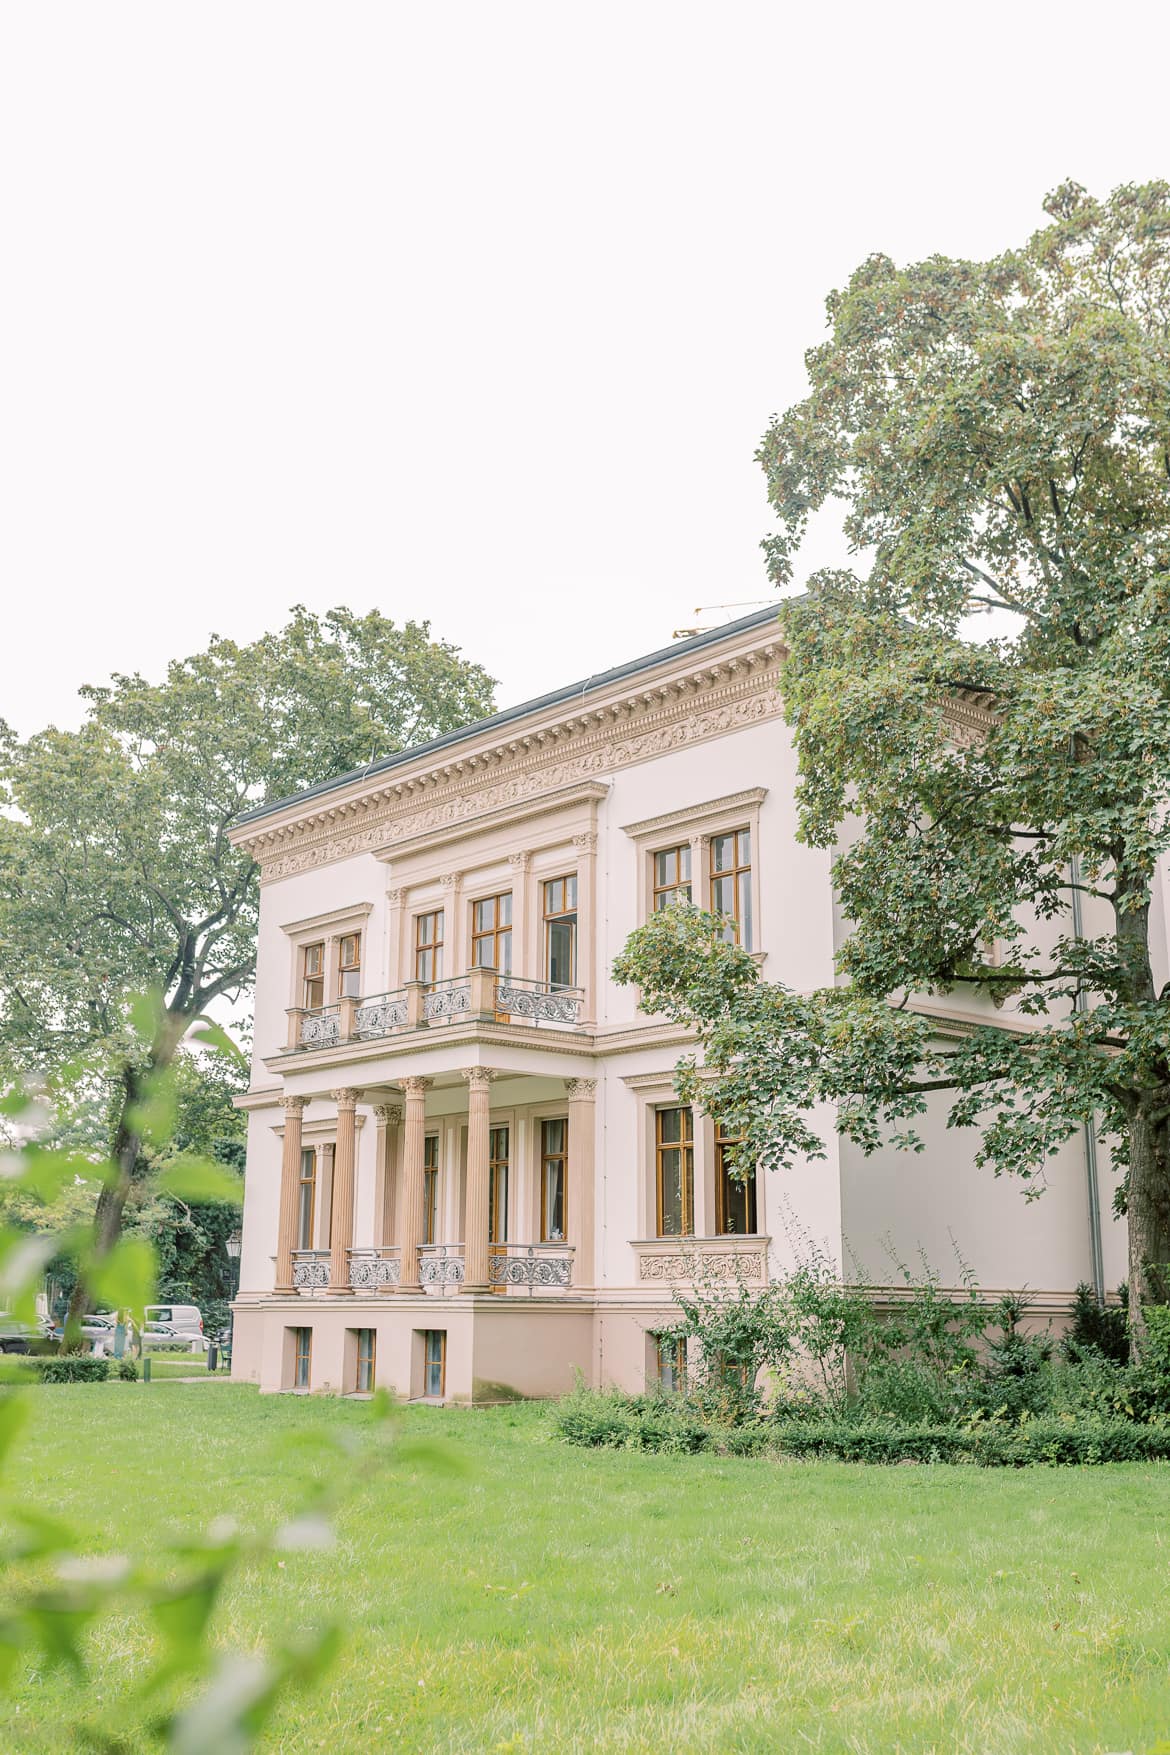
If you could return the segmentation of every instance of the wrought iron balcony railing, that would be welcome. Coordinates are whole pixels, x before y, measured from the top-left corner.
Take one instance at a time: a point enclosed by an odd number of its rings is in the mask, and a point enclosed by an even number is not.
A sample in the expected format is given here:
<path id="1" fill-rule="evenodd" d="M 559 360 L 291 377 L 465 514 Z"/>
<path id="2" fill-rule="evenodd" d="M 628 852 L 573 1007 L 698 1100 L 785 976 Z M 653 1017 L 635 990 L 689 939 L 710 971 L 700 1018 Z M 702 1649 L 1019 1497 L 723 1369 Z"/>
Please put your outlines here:
<path id="1" fill-rule="evenodd" d="M 379 1291 L 400 1285 L 401 1279 L 401 1252 L 397 1246 L 374 1246 L 349 1250 L 349 1285 L 356 1291 Z"/>
<path id="2" fill-rule="evenodd" d="M 573 1250 L 571 1246 L 561 1243 L 499 1246 L 497 1252 L 489 1255 L 489 1281 L 492 1285 L 520 1289 L 526 1288 L 530 1297 L 536 1292 L 555 1292 L 567 1290 L 571 1286 Z"/>
<path id="3" fill-rule="evenodd" d="M 301 1011 L 298 1043 L 302 1048 L 311 1049 L 334 1046 L 342 1041 L 340 1004 Z"/>
<path id="4" fill-rule="evenodd" d="M 310 1249 L 293 1250 L 293 1284 L 295 1289 L 302 1291 L 326 1289 L 330 1283 L 330 1252 Z"/>
<path id="5" fill-rule="evenodd" d="M 535 1024 L 574 1025 L 578 1022 L 584 995 L 581 989 L 555 985 L 544 981 L 506 975 L 497 977 L 495 992 L 496 1012 L 507 1014 L 510 1018 Z"/>
<path id="6" fill-rule="evenodd" d="M 476 967 L 462 976 L 439 981 L 429 988 L 420 983 L 374 995 L 344 998 L 333 1004 L 310 1009 L 294 1007 L 288 1011 L 289 1029 L 286 1045 L 292 1051 L 337 1048 L 344 1044 L 377 1041 L 401 1031 L 448 1027 L 480 1020 L 545 1028 L 575 1028 L 579 1022 L 584 990 Z"/>
<path id="7" fill-rule="evenodd" d="M 379 1038 L 407 1025 L 409 1012 L 406 989 L 399 989 L 382 994 L 363 998 L 357 1004 L 354 1017 L 354 1036 L 362 1040 Z"/>
<path id="8" fill-rule="evenodd" d="M 446 1295 L 449 1289 L 454 1291 L 463 1285 L 465 1278 L 464 1247 L 462 1243 L 420 1245 L 419 1252 L 419 1282 L 425 1293 L 433 1295 Z"/>

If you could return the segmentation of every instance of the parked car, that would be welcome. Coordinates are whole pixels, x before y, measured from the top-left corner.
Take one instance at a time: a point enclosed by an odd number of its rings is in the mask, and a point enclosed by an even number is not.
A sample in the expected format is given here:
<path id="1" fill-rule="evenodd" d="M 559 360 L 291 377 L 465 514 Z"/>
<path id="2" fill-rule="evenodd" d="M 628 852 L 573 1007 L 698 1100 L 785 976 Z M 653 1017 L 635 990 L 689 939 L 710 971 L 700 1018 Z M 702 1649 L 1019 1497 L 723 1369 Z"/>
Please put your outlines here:
<path id="1" fill-rule="evenodd" d="M 81 1337 L 93 1346 L 100 1342 L 106 1352 L 112 1352 L 115 1338 L 116 1318 L 113 1313 L 93 1313 L 83 1318 L 81 1325 Z M 56 1322 L 49 1331 L 49 1337 L 60 1342 L 64 1337 L 64 1325 Z"/>
<path id="2" fill-rule="evenodd" d="M 4 1311 L 0 1313 L 0 1354 L 27 1354 L 31 1349 L 31 1341 L 37 1337 L 37 1330 L 18 1320 L 8 1312 Z"/>
<path id="3" fill-rule="evenodd" d="M 192 1351 L 203 1351 L 206 1345 L 202 1314 L 196 1306 L 184 1304 L 154 1304 L 144 1307 L 145 1327 L 143 1333 L 143 1346 L 186 1343 Z"/>

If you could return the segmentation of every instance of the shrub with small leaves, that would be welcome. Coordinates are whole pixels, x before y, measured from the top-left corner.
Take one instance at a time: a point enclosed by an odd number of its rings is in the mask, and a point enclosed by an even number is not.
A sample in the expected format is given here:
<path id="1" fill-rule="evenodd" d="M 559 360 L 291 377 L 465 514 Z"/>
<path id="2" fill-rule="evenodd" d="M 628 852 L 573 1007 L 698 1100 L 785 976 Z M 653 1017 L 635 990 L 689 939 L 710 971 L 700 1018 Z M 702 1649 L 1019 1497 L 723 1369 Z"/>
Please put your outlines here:
<path id="1" fill-rule="evenodd" d="M 47 1384 L 64 1384 L 98 1382 L 106 1382 L 109 1376 L 109 1361 L 105 1358 L 79 1354 L 61 1354 L 57 1356 L 36 1360 L 36 1366 L 40 1380 Z"/>

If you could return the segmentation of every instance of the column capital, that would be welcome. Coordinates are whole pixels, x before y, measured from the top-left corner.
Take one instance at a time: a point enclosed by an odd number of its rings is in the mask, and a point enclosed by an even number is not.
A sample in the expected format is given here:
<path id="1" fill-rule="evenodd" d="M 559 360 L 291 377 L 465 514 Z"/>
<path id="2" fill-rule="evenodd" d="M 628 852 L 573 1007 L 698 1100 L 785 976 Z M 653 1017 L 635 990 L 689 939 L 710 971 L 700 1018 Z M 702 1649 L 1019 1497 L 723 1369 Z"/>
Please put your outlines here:
<path id="1" fill-rule="evenodd" d="M 565 1084 L 567 1097 L 571 1101 L 594 1101 L 598 1080 L 594 1078 L 567 1078 Z"/>
<path id="2" fill-rule="evenodd" d="M 573 845 L 582 852 L 590 853 L 596 851 L 598 843 L 598 834 L 594 831 L 589 831 L 572 836 Z"/>
<path id="3" fill-rule="evenodd" d="M 281 1098 L 282 1108 L 291 1113 L 303 1111 L 308 1106 L 309 1098 L 301 1095 L 286 1095 Z"/>
<path id="4" fill-rule="evenodd" d="M 430 1078 L 411 1075 L 401 1080 L 402 1087 L 407 1096 L 423 1096 L 432 1086 L 434 1081 Z"/>
<path id="5" fill-rule="evenodd" d="M 339 1109 L 354 1109 L 361 1096 L 360 1088 L 343 1087 L 333 1090 L 330 1094 L 332 1098 L 337 1104 Z"/>
<path id="6" fill-rule="evenodd" d="M 511 852 L 508 857 L 512 867 L 521 872 L 527 871 L 530 865 L 532 854 L 530 850 L 521 849 Z"/>
<path id="7" fill-rule="evenodd" d="M 393 888 L 386 891 L 386 898 L 389 905 L 395 907 L 399 905 L 404 898 L 406 893 L 404 889 L 400 888 Z"/>
<path id="8" fill-rule="evenodd" d="M 449 891 L 456 891 L 462 886 L 463 872 L 456 872 L 441 875 L 439 881 L 442 888 Z"/>
<path id="9" fill-rule="evenodd" d="M 467 1069 L 463 1069 L 461 1075 L 471 1088 L 487 1088 L 497 1075 L 494 1069 L 477 1066 Z"/>
<path id="10" fill-rule="evenodd" d="M 391 1104 L 375 1104 L 374 1109 L 374 1114 L 378 1122 L 384 1125 L 400 1125 L 403 1118 L 403 1110 L 401 1105 Z"/>

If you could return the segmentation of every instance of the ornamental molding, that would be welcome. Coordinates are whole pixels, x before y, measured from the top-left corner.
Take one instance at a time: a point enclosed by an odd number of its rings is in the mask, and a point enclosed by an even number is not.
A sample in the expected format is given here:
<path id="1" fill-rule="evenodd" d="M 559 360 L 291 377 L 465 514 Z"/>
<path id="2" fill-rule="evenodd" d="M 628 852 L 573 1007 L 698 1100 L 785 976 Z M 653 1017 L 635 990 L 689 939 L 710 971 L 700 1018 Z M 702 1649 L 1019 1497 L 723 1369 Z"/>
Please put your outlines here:
<path id="1" fill-rule="evenodd" d="M 314 916 L 282 924 L 279 929 L 292 938 L 327 930 L 331 927 L 340 928 L 353 924 L 358 924 L 372 912 L 374 903 L 366 901 L 339 908 Z"/>
<path id="2" fill-rule="evenodd" d="M 595 1097 L 598 1082 L 597 1078 L 572 1077 L 565 1080 L 566 1095 L 570 1101 L 592 1101 Z"/>
<path id="3" fill-rule="evenodd" d="M 697 826 L 706 820 L 749 809 L 757 808 L 767 796 L 768 787 L 756 787 L 691 806 L 684 807 L 652 818 L 621 826 L 622 832 L 633 839 L 639 839 L 682 826 Z"/>
<path id="4" fill-rule="evenodd" d="M 668 1253 L 635 1244 L 639 1281 L 653 1283 L 691 1281 L 704 1278 L 732 1281 L 763 1281 L 766 1277 L 766 1241 L 752 1238 L 753 1247 L 738 1249 L 733 1247 L 713 1248 L 709 1245 Z"/>
<path id="5" fill-rule="evenodd" d="M 261 864 L 261 882 L 270 882 L 341 859 L 383 851 L 388 855 L 410 839 L 434 836 L 561 791 L 689 745 L 723 736 L 779 717 L 783 711 L 777 685 L 781 647 L 773 634 L 768 640 L 712 664 L 669 676 L 658 684 L 577 712 L 519 735 L 506 735 L 459 759 L 435 763 L 398 778 L 371 777 L 362 791 L 326 804 L 312 799 L 303 817 L 275 824 L 242 825 L 231 837 Z"/>

